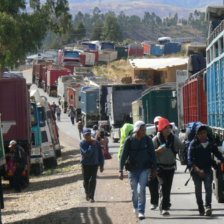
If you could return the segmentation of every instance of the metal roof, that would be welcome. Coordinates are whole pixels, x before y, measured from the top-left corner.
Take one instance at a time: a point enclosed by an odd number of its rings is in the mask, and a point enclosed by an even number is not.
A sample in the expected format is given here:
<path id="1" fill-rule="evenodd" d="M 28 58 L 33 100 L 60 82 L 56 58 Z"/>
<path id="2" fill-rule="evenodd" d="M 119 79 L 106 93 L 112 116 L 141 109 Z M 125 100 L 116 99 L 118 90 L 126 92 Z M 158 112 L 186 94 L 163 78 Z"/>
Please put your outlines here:
<path id="1" fill-rule="evenodd" d="M 173 67 L 187 64 L 188 62 L 188 58 L 154 58 L 152 59 L 130 59 L 129 61 L 130 65 L 134 68 L 145 69 L 159 70 L 164 69 L 169 67 Z"/>

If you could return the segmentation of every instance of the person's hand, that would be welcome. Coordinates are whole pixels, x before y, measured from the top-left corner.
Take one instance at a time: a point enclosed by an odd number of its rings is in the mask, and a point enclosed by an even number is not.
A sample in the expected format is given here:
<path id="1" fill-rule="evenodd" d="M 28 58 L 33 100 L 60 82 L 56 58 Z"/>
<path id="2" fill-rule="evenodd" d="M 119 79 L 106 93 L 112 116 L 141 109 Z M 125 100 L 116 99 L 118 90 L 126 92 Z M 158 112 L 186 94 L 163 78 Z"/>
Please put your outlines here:
<path id="1" fill-rule="evenodd" d="M 100 167 L 100 171 L 101 173 L 105 170 L 104 169 L 103 167 Z"/>
<path id="2" fill-rule="evenodd" d="M 157 174 L 156 170 L 152 170 L 151 175 L 152 179 L 155 179 L 157 176 Z"/>
<path id="3" fill-rule="evenodd" d="M 197 171 L 199 175 L 201 178 L 205 178 L 206 177 L 206 173 L 202 170 L 198 169 L 198 171 Z"/>
<path id="4" fill-rule="evenodd" d="M 91 143 L 95 146 L 96 146 L 96 140 L 95 139 L 91 139 Z"/>
<path id="5" fill-rule="evenodd" d="M 123 171 L 120 171 L 119 174 L 119 179 L 122 180 L 123 180 Z"/>
<path id="6" fill-rule="evenodd" d="M 156 150 L 156 152 L 164 152 L 166 150 L 165 146 L 159 146 Z"/>

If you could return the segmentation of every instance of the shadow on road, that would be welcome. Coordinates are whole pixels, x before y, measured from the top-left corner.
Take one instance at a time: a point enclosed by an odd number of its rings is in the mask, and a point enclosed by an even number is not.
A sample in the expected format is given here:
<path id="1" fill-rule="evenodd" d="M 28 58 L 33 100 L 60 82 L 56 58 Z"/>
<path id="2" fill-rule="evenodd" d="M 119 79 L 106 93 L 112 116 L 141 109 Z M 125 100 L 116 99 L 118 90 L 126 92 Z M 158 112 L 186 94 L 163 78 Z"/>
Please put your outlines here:
<path id="1" fill-rule="evenodd" d="M 60 186 L 63 186 L 70 183 L 73 183 L 79 180 L 82 180 L 82 176 L 83 175 L 79 174 L 77 175 L 66 177 L 59 178 L 51 180 L 46 180 L 33 183 L 32 183 L 23 191 L 25 192 L 29 192 L 41 190 L 46 189 L 52 188 Z"/>
<path id="2" fill-rule="evenodd" d="M 32 219 L 26 219 L 11 223 L 7 223 L 10 224 L 42 224 L 46 223 L 62 224 L 60 223 L 67 224 L 80 224 L 84 223 L 93 224 L 99 224 L 103 223 L 108 224 L 112 224 L 112 222 L 109 216 L 108 215 L 105 207 L 80 207 L 78 208 L 73 208 L 66 210 L 61 211 L 57 211 L 52 213 Z"/>

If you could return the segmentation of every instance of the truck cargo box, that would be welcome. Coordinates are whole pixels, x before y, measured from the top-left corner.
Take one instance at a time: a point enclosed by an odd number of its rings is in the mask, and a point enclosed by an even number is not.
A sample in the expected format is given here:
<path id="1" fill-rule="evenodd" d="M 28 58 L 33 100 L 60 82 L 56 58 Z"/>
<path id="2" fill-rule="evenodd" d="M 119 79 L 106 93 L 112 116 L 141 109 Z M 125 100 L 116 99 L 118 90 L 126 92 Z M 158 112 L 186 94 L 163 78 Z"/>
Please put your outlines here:
<path id="1" fill-rule="evenodd" d="M 184 123 L 186 124 L 190 122 L 195 122 L 200 121 L 205 124 L 207 124 L 207 97 L 204 86 L 204 76 L 205 69 L 203 69 L 203 70 L 191 77 L 185 84 L 183 88 L 183 97 L 184 117 Z"/>
<path id="2" fill-rule="evenodd" d="M 153 123 L 155 116 L 159 116 L 167 118 L 170 122 L 175 122 L 176 125 L 178 123 L 177 108 L 176 86 L 176 83 L 167 83 L 160 85 L 152 87 L 151 87 L 145 91 L 142 95 L 142 99 L 144 118 L 145 123 Z"/>
<path id="3" fill-rule="evenodd" d="M 0 78 L 0 110 L 3 128 L 3 135 L 4 141 L 9 141 L 13 139 L 30 143 L 31 135 L 30 112 L 29 93 L 26 84 L 26 80 L 23 78 Z"/>

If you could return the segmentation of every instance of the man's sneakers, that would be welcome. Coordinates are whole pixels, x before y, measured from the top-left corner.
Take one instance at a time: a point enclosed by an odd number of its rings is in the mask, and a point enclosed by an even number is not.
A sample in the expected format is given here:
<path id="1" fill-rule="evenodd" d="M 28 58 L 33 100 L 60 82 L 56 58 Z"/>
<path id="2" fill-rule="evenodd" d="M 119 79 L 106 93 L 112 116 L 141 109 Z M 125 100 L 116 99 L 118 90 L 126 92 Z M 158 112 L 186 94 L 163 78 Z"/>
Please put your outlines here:
<path id="1" fill-rule="evenodd" d="M 200 216 L 204 216 L 205 212 L 204 207 L 203 205 L 199 205 L 199 214 Z"/>
<path id="2" fill-rule="evenodd" d="M 151 210 L 155 210 L 158 206 L 159 205 L 153 204 L 152 204 L 150 208 Z"/>
<path id="3" fill-rule="evenodd" d="M 169 211 L 167 210 L 162 210 L 162 214 L 163 216 L 167 216 L 170 215 Z"/>
<path id="4" fill-rule="evenodd" d="M 140 221 L 141 220 L 145 219 L 145 215 L 142 213 L 138 213 L 138 217 Z"/>
<path id="5" fill-rule="evenodd" d="M 205 214 L 207 216 L 211 216 L 212 214 L 212 212 L 211 207 L 206 207 Z"/>

